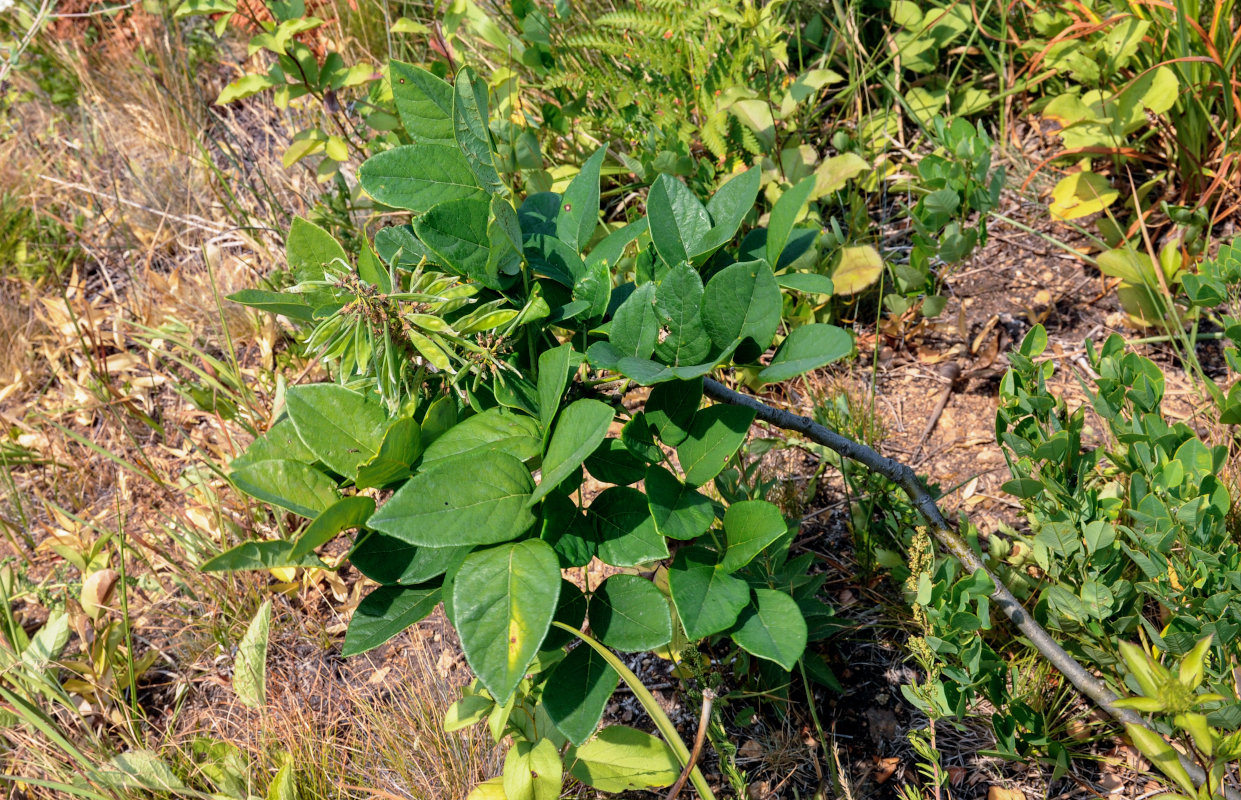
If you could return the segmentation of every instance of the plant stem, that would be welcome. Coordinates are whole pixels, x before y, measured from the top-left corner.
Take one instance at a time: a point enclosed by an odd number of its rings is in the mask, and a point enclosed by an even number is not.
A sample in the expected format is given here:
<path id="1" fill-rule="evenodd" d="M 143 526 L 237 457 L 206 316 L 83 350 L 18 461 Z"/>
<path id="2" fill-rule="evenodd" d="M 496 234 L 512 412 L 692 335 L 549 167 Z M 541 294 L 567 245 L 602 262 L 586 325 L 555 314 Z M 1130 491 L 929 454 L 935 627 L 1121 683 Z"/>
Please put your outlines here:
<path id="1" fill-rule="evenodd" d="M 1074 687 L 1119 722 L 1136 725 L 1153 730 L 1146 720 L 1133 711 L 1116 707 L 1113 702 L 1119 698 L 1071 656 L 1026 610 L 1001 580 L 988 570 L 982 560 L 949 525 L 930 494 L 912 469 L 803 416 L 772 407 L 752 397 L 737 392 L 707 377 L 704 381 L 704 395 L 716 401 L 753 409 L 757 419 L 785 430 L 795 431 L 849 459 L 856 461 L 899 485 L 927 522 L 933 535 L 970 575 L 980 571 L 990 578 L 995 588 L 990 596 L 1029 641 L 1033 647 L 1072 683 Z M 1201 767 L 1179 751 L 1178 758 L 1196 785 L 1201 786 L 1208 777 Z M 1226 789 L 1226 800 L 1241 800 L 1241 793 Z"/>
<path id="2" fill-rule="evenodd" d="M 701 753 L 707 730 L 710 724 L 713 702 L 715 698 L 715 692 L 709 688 L 704 688 L 703 693 L 703 700 L 701 714 L 692 752 L 688 761 L 674 785 L 666 796 L 665 800 L 674 800 L 678 796 L 691 772 L 695 766 Z"/>
<path id="3" fill-rule="evenodd" d="M 685 768 L 690 769 L 690 779 L 702 800 L 716 800 L 699 767 L 693 765 L 690 752 L 678 734 L 674 725 L 662 708 L 636 675 L 613 653 L 601 643 L 579 630 L 558 621 L 553 621 L 553 625 L 569 632 L 597 651 L 619 675 L 652 719 L 660 733 L 672 749 Z"/>

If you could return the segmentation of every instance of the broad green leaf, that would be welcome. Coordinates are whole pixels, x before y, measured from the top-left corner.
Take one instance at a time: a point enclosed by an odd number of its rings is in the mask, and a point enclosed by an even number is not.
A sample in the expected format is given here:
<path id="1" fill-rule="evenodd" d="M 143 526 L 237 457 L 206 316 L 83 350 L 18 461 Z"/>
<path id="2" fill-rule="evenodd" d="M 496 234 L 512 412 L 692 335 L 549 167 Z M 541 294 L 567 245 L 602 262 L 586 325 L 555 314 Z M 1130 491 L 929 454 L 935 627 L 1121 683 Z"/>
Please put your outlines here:
<path id="1" fill-rule="evenodd" d="M 239 701 L 250 708 L 260 708 L 266 704 L 266 667 L 271 611 L 271 601 L 267 600 L 260 607 L 239 644 L 234 665 L 233 686 Z"/>
<path id="2" fill-rule="evenodd" d="M 365 652 L 381 645 L 430 614 L 441 601 L 441 588 L 409 588 L 397 586 L 382 586 L 372 591 L 360 602 L 349 623 L 341 653 L 347 657 Z"/>
<path id="3" fill-rule="evenodd" d="M 561 649 L 578 638 L 575 634 L 558 627 L 555 623 L 566 625 L 576 631 L 580 631 L 586 620 L 588 601 L 586 595 L 571 581 L 562 578 L 561 590 L 552 624 L 539 648 L 542 653 Z"/>
<path id="4" fill-rule="evenodd" d="M 359 466 L 358 475 L 355 484 L 360 488 L 381 488 L 408 477 L 410 473 L 410 468 L 421 452 L 421 427 L 413 418 L 401 418 L 391 424 L 385 434 L 378 451 L 372 459 Z"/>
<path id="5" fill-rule="evenodd" d="M 440 460 L 465 455 L 476 457 L 489 452 L 505 452 L 521 460 L 537 457 L 542 451 L 543 438 L 534 419 L 522 414 L 516 414 L 500 409 L 490 409 L 454 425 L 435 439 L 425 450 L 422 460 L 424 468 Z"/>
<path id="6" fill-rule="evenodd" d="M 668 557 L 667 544 L 657 530 L 644 494 L 640 491 L 626 487 L 614 487 L 603 490 L 586 509 L 596 529 L 598 557 L 606 563 L 615 566 L 630 567 L 649 563 Z"/>
<path id="7" fill-rule="evenodd" d="M 658 340 L 660 325 L 655 309 L 657 286 L 648 282 L 634 290 L 615 312 L 609 328 L 609 342 L 620 356 L 646 359 L 651 355 Z"/>
<path id="8" fill-rule="evenodd" d="M 835 287 L 831 278 L 817 273 L 785 273 L 776 276 L 777 283 L 781 288 L 794 290 L 806 294 L 815 294 L 829 296 L 835 294 Z"/>
<path id="9" fill-rule="evenodd" d="M 487 717 L 495 706 L 495 702 L 488 696 L 480 694 L 469 694 L 454 702 L 445 714 L 443 728 L 445 732 L 452 732 L 473 726 Z"/>
<path id="10" fill-rule="evenodd" d="M 580 252 L 585 250 L 598 224 L 600 200 L 600 170 L 608 149 L 604 147 L 596 151 L 583 165 L 580 171 L 569 184 L 560 201 L 561 208 L 556 221 L 556 237 Z"/>
<path id="11" fill-rule="evenodd" d="M 846 296 L 855 294 L 874 284 L 882 274 L 884 264 L 877 250 L 868 244 L 841 248 L 839 261 L 831 275 L 836 294 Z"/>
<path id="12" fill-rule="evenodd" d="M 647 202 L 647 218 L 653 244 L 660 257 L 669 265 L 691 261 L 699 246 L 712 228 L 711 220 L 706 210 L 691 190 L 679 180 L 667 174 L 661 174 L 650 190 Z"/>
<path id="13" fill-rule="evenodd" d="M 252 442 L 243 453 L 231 462 L 230 469 L 237 470 L 255 462 L 271 460 L 289 460 L 312 464 L 317 458 L 305 445 L 298 436 L 291 420 L 285 415 L 264 434 Z"/>
<path id="14" fill-rule="evenodd" d="M 299 282 L 309 280 L 323 280 L 324 272 L 342 273 L 348 268 L 346 252 L 339 242 L 326 230 L 311 222 L 300 217 L 294 217 L 285 245 L 287 264 Z"/>
<path id="15" fill-rule="evenodd" d="M 1105 178 L 1095 173 L 1087 171 L 1078 171 L 1060 180 L 1052 190 L 1052 201 L 1049 208 L 1052 218 L 1063 221 L 1074 220 L 1100 211 L 1109 206 L 1119 198 L 1119 191 L 1113 189 Z"/>
<path id="16" fill-rule="evenodd" d="M 453 146 L 434 144 L 416 144 L 395 148 L 375 154 L 362 164 L 357 174 L 363 189 L 378 202 L 397 208 L 423 213 L 438 203 L 449 200 L 483 196 L 483 192 L 460 150 Z"/>
<path id="17" fill-rule="evenodd" d="M 363 240 L 357 262 L 357 271 L 360 278 L 378 289 L 381 294 L 388 294 L 392 292 L 392 278 L 369 242 Z"/>
<path id="18" fill-rule="evenodd" d="M 646 470 L 646 462 L 634 455 L 620 438 L 606 438 L 584 463 L 591 476 L 603 483 L 619 485 L 630 485 L 644 479 Z"/>
<path id="19" fill-rule="evenodd" d="M 512 695 L 543 640 L 556 610 L 561 581 L 557 556 L 550 546 L 536 538 L 475 552 L 467 557 L 454 577 L 452 589 L 455 622 L 467 660 L 480 681 L 499 703 L 506 702 Z"/>
<path id="20" fill-rule="evenodd" d="M 721 571 L 731 574 L 748 564 L 751 560 L 788 531 L 788 527 L 778 507 L 766 500 L 750 500 L 734 503 L 725 511 L 724 524 L 727 541 L 727 549 L 719 567 Z"/>
<path id="21" fill-rule="evenodd" d="M 667 786 L 676 781 L 681 771 L 681 765 L 674 753 L 666 743 L 646 733 L 622 726 L 609 726 L 585 744 L 569 752 L 570 773 L 581 782 L 601 791 L 610 793 Z"/>
<path id="22" fill-rule="evenodd" d="M 255 498 L 281 507 L 305 517 L 313 518 L 336 502 L 339 497 L 336 482 L 322 472 L 302 462 L 276 459 L 251 463 L 230 473 L 229 478 L 238 489 Z"/>
<path id="23" fill-rule="evenodd" d="M 430 263 L 434 263 L 434 256 L 413 233 L 412 225 L 394 225 L 379 230 L 374 237 L 374 245 L 377 252 L 384 261 L 397 267 L 413 270 L 424 258 Z"/>
<path id="24" fill-rule="evenodd" d="M 815 188 L 816 178 L 810 175 L 782 194 L 773 207 L 769 219 L 766 242 L 766 259 L 769 265 L 777 265 L 795 224 L 809 200 L 812 192 Z"/>
<path id="25" fill-rule="evenodd" d="M 539 373 L 537 386 L 539 402 L 540 422 L 546 436 L 551 430 L 552 423 L 569 380 L 571 370 L 580 364 L 581 356 L 575 353 L 571 344 L 565 344 L 541 353 L 538 362 Z"/>
<path id="26" fill-rule="evenodd" d="M 480 783 L 474 787 L 467 796 L 465 800 L 508 800 L 503 784 L 503 776 L 498 776 Z"/>
<path id="27" fill-rule="evenodd" d="M 375 502 L 371 497 L 353 496 L 339 500 L 319 515 L 298 537 L 289 552 L 289 558 L 298 559 L 313 552 L 316 548 L 328 542 L 342 531 L 362 526 L 375 511 Z"/>
<path id="28" fill-rule="evenodd" d="M 226 296 L 228 300 L 253 308 L 305 322 L 313 321 L 313 309 L 300 295 L 283 292 L 276 292 L 254 289 L 246 289 Z"/>
<path id="29" fill-rule="evenodd" d="M 286 395 L 286 409 L 301 440 L 319 459 L 336 473 L 352 478 L 357 477 L 358 465 L 372 459 L 378 451 L 388 427 L 389 420 L 381 401 L 375 396 L 364 395 L 336 384 L 322 383 L 290 388 Z"/>
<path id="30" fill-rule="evenodd" d="M 600 723 L 607 704 L 619 682 L 619 675 L 594 648 L 582 645 L 574 649 L 553 670 L 548 679 L 548 685 L 556 688 L 543 694 L 543 705 L 558 729 L 575 745 L 582 745 L 594 734 Z"/>
<path id="31" fill-rule="evenodd" d="M 852 339 L 848 332 L 838 326 L 823 324 L 807 324 L 794 329 L 781 345 L 768 366 L 761 371 L 758 377 L 761 382 L 777 382 L 786 380 L 840 359 L 850 354 L 853 349 Z"/>
<path id="32" fill-rule="evenodd" d="M 488 234 L 489 202 L 481 195 L 444 201 L 437 204 L 413 221 L 414 229 L 420 240 L 437 255 L 440 263 L 458 274 L 472 279 L 491 289 L 501 289 L 501 278 L 498 272 L 489 272 L 490 239 Z"/>
<path id="33" fill-rule="evenodd" d="M 1097 266 L 1100 272 L 1109 276 L 1119 278 L 1125 283 L 1136 286 L 1147 285 L 1157 289 L 1159 285 L 1153 261 L 1150 256 L 1131 247 L 1124 247 L 1101 252 L 1097 258 Z"/>
<path id="34" fill-rule="evenodd" d="M 530 497 L 529 504 L 535 503 L 556 487 L 576 469 L 595 451 L 606 436 L 615 413 L 611 406 L 598 400 L 584 399 L 573 402 L 561 412 L 544 456 L 540 484 Z"/>
<path id="35" fill-rule="evenodd" d="M 393 98 L 403 126 L 414 142 L 456 146 L 452 116 L 453 87 L 424 69 L 394 59 L 389 62 Z"/>
<path id="36" fill-rule="evenodd" d="M 637 652 L 653 650 L 668 643 L 672 636 L 671 619 L 667 600 L 651 581 L 636 575 L 617 574 L 607 578 L 591 598 L 589 612 L 592 630 L 597 638 L 608 646 L 623 652 Z"/>
<path id="37" fill-rule="evenodd" d="M 710 499 L 696 490 L 683 484 L 671 472 L 654 464 L 646 470 L 645 483 L 648 503 L 656 528 L 661 535 L 678 540 L 691 540 L 705 533 L 716 519 Z"/>
<path id="38" fill-rule="evenodd" d="M 641 235 L 649 230 L 647 219 L 644 217 L 627 224 L 607 235 L 604 239 L 594 246 L 586 260 L 588 266 L 603 264 L 610 268 L 614 268 L 623 255 L 626 247 Z"/>
<path id="39" fill-rule="evenodd" d="M 736 628 L 731 634 L 734 641 L 752 655 L 774 662 L 791 672 L 804 651 L 807 640 L 807 628 L 800 609 L 795 601 L 785 593 L 769 589 L 755 589 L 753 600 L 741 614 Z"/>
<path id="40" fill-rule="evenodd" d="M 186 0 L 176 8 L 173 17 L 178 18 L 185 16 L 213 14 L 228 14 L 236 11 L 236 0 Z"/>
<path id="41" fill-rule="evenodd" d="M 541 738 L 537 742 L 516 741 L 506 755 L 503 773 L 503 787 L 506 800 L 559 800 L 562 783 L 562 765 L 558 751 L 551 739 Z"/>
<path id="42" fill-rule="evenodd" d="M 644 409 L 644 414 L 648 423 L 663 443 L 674 447 L 680 444 L 688 434 L 691 423 L 702 399 L 702 379 L 688 381 L 676 381 L 657 385 L 651 391 Z"/>
<path id="43" fill-rule="evenodd" d="M 560 493 L 552 493 L 543 502 L 541 508 L 543 519 L 540 535 L 556 552 L 564 568 L 586 566 L 594 556 L 597 548 L 595 527 L 591 520 L 581 512 L 572 500 Z"/>
<path id="44" fill-rule="evenodd" d="M 297 557 L 291 555 L 295 542 L 283 540 L 268 540 L 247 542 L 232 548 L 204 562 L 199 568 L 203 571 L 234 571 L 288 568 L 292 567 L 321 568 L 325 566 L 321 560 L 311 552 Z"/>
<path id="45" fill-rule="evenodd" d="M 433 547 L 492 544 L 511 540 L 530 528 L 535 521 L 527 502 L 535 487 L 529 471 L 514 457 L 502 452 L 485 452 L 481 454 L 441 461 L 417 474 L 399 488 L 368 522 L 368 526 L 411 544 Z"/>
<path id="46" fill-rule="evenodd" d="M 718 272 L 707 282 L 702 303 L 702 321 L 714 344 L 724 349 L 739 340 L 752 339 L 761 351 L 770 344 L 779 325 L 782 303 L 781 293 L 770 267 L 761 260 L 734 264 Z"/>
<path id="47" fill-rule="evenodd" d="M 745 217 L 754 206 L 761 183 L 761 169 L 753 167 L 729 179 L 708 201 L 706 209 L 711 221 L 711 227 L 693 247 L 690 262 L 700 266 L 715 252 L 733 238 Z"/>
<path id="48" fill-rule="evenodd" d="M 737 406 L 718 404 L 701 409 L 695 414 L 686 438 L 677 447 L 678 458 L 688 484 L 695 486 L 704 486 L 721 472 L 728 461 L 744 442 L 755 411 Z"/>
<path id="49" fill-rule="evenodd" d="M 215 102 L 216 105 L 225 105 L 257 94 L 267 89 L 284 85 L 281 81 L 269 73 L 249 73 L 225 86 L 218 96 Z"/>
<path id="50" fill-rule="evenodd" d="M 369 531 L 361 533 L 349 556 L 350 563 L 368 578 L 382 585 L 416 585 L 425 583 L 444 574 L 462 561 L 472 548 L 471 545 L 440 547 L 429 547 L 412 545 L 387 534 Z"/>
<path id="51" fill-rule="evenodd" d="M 143 749 L 127 751 L 114 757 L 99 769 L 99 776 L 102 782 L 113 788 L 141 789 L 177 793 L 188 792 L 187 788 L 176 776 L 170 767 L 154 751 Z M 99 797 L 103 795 L 81 794 L 85 797 Z"/>
<path id="52" fill-rule="evenodd" d="M 678 263 L 667 272 L 656 291 L 654 311 L 659 325 L 654 353 L 660 360 L 673 365 L 693 365 L 702 362 L 710 352 L 712 342 L 700 320 L 700 307 L 704 291 L 702 283 L 697 271 L 685 263 Z"/>
<path id="53" fill-rule="evenodd" d="M 526 232 L 523 253 L 529 264 L 530 269 L 537 275 L 547 277 L 572 290 L 587 274 L 586 268 L 578 252 L 573 248 L 553 236 L 544 234 L 530 234 Z"/>
<path id="54" fill-rule="evenodd" d="M 621 437 L 623 443 L 635 457 L 647 463 L 658 463 L 664 460 L 664 454 L 655 440 L 654 433 L 644 412 L 638 412 L 623 426 Z M 701 384 L 697 385 L 701 390 Z"/>
<path id="55" fill-rule="evenodd" d="M 21 651 L 21 662 L 33 673 L 40 673 L 52 666 L 61 656 L 68 643 L 71 633 L 69 615 L 62 611 L 51 611 L 48 618 Z M 10 651 L 6 651 L 6 668 L 12 667 L 8 662 Z"/>
<path id="56" fill-rule="evenodd" d="M 742 580 L 732 576 L 717 568 L 717 555 L 702 547 L 693 546 L 680 549 L 668 571 L 669 588 L 678 616 L 688 638 L 696 642 L 708 636 L 728 629 L 735 624 L 739 615 L 750 602 L 750 587 Z"/>
<path id="57" fill-rule="evenodd" d="M 465 67 L 458 71 L 454 88 L 453 121 L 456 141 L 479 185 L 492 194 L 505 195 L 507 191 L 495 168 L 488 126 L 488 104 L 486 83 L 480 79 L 472 68 Z"/>
<path id="58" fill-rule="evenodd" d="M 266 800 L 298 800 L 296 777 L 292 762 L 286 762 L 275 774 L 269 786 L 266 796 Z"/>
<path id="59" fill-rule="evenodd" d="M 810 196 L 810 200 L 816 200 L 826 195 L 844 188 L 851 179 L 862 173 L 871 169 L 871 164 L 855 153 L 845 153 L 826 159 L 815 170 L 815 184 L 814 189 Z"/>

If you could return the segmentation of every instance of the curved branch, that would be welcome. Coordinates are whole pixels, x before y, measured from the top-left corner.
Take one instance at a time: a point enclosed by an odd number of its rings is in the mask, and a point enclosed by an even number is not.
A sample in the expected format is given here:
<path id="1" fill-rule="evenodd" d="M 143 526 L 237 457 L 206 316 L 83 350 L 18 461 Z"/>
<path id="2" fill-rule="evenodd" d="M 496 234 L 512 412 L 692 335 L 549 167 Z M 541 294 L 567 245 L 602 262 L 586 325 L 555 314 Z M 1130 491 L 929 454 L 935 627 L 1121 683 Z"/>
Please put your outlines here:
<path id="1" fill-rule="evenodd" d="M 899 485 L 928 523 L 933 535 L 970 575 L 980 570 L 991 579 L 995 589 L 990 596 L 1035 648 L 1083 694 L 1118 721 L 1151 729 L 1150 724 L 1134 711 L 1116 707 L 1113 702 L 1119 698 L 1067 652 L 1027 611 L 1000 579 L 988 570 L 982 560 L 948 524 L 931 495 L 912 469 L 803 416 L 769 406 L 753 397 L 739 393 L 710 378 L 704 378 L 704 394 L 715 401 L 745 407 L 755 411 L 756 418 L 779 428 L 796 432 L 866 467 Z M 1208 778 L 1200 766 L 1178 751 L 1179 760 L 1197 786 L 1201 786 Z M 1241 794 L 1225 788 L 1227 800 L 1241 800 Z"/>

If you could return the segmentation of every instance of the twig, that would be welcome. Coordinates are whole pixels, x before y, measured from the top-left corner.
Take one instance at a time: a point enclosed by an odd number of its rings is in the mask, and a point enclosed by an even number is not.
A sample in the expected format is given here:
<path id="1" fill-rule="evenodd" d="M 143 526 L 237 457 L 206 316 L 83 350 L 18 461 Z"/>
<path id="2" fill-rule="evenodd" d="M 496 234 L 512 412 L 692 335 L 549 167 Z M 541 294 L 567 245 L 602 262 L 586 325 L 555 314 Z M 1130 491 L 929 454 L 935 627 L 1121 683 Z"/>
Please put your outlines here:
<path id="1" fill-rule="evenodd" d="M 969 575 L 980 571 L 989 577 L 995 587 L 991 597 L 1040 654 L 1067 678 L 1074 687 L 1119 722 L 1154 730 L 1143 717 L 1131 710 L 1115 707 L 1114 702 L 1119 698 L 1071 656 L 1027 611 L 1002 581 L 987 569 L 982 560 L 949 525 L 930 494 L 911 467 L 883 456 L 877 452 L 803 416 L 769 406 L 753 397 L 739 393 L 707 377 L 704 381 L 704 394 L 714 400 L 755 410 L 757 419 L 780 428 L 799 433 L 872 470 L 899 485 L 927 522 L 933 535 L 948 552 L 955 557 Z M 1201 786 L 1208 778 L 1201 767 L 1178 751 L 1178 759 L 1196 785 Z M 1241 793 L 1225 787 L 1224 793 L 1227 800 L 1241 800 Z"/>
<path id="2" fill-rule="evenodd" d="M 689 758 L 676 782 L 672 787 L 664 800 L 674 800 L 683 788 L 701 753 L 707 729 L 710 723 L 711 712 L 715 695 L 714 691 L 709 688 L 703 688 L 703 703 L 696 738 Z"/>

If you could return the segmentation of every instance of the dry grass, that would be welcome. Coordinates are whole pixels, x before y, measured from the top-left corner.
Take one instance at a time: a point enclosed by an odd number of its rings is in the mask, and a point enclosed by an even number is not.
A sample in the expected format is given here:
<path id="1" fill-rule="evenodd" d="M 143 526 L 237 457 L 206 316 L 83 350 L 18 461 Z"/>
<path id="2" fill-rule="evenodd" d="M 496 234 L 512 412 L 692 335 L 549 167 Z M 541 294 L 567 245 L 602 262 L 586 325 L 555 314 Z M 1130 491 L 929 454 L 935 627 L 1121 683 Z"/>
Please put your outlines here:
<path id="1" fill-rule="evenodd" d="M 23 798 L 65 797 L 65 785 L 128 749 L 152 750 L 195 789 L 213 790 L 201 758 L 202 742 L 235 745 L 254 794 L 264 794 L 275 768 L 291 760 L 303 797 L 456 798 L 499 770 L 498 751 L 483 729 L 444 734 L 440 722 L 466 672 L 441 658 L 452 645 L 414 630 L 386 662 L 342 663 L 332 654 L 349 615 L 366 588 L 357 575 L 303 574 L 295 585 L 271 585 L 270 575 L 207 576 L 195 567 L 220 550 L 255 536 L 278 535 L 290 525 L 237 497 L 215 471 L 270 423 L 283 333 L 272 319 L 221 300 L 283 264 L 283 230 L 320 192 L 308 170 L 285 170 L 279 159 L 300 121 L 258 97 L 238 108 L 216 109 L 209 102 L 233 74 L 218 65 L 240 54 L 223 52 L 206 70 L 192 71 L 175 32 L 136 11 L 120 20 L 86 56 L 70 30 L 41 44 L 78 89 L 78 101 L 67 109 L 37 98 L 17 106 L 12 122 L 24 135 L 0 140 L 0 191 L 72 232 L 72 243 L 33 241 L 38 248 L 71 244 L 81 255 L 64 274 L 42 274 L 36 283 L 0 282 L 0 423 L 23 459 L 5 461 L 0 490 L 0 555 L 15 566 L 10 605 L 18 623 L 33 633 L 57 607 L 70 611 L 73 633 L 49 687 L 80 678 L 58 703 L 36 693 L 34 711 L 0 700 L 0 711 L 44 714 L 38 727 L 0 725 L 0 774 L 48 781 L 20 786 Z M 278 591 L 290 598 L 273 635 L 268 708 L 256 713 L 239 705 L 231 688 L 232 653 L 258 603 Z M 122 641 L 107 668 L 84 671 L 82 655 L 122 619 L 119 603 L 96 625 L 82 616 L 77 602 L 83 575 L 68 556 L 93 559 L 88 570 L 123 567 L 131 580 L 125 595 L 133 651 Z M 155 664 L 137 679 L 137 703 L 116 670 L 151 653 Z M 0 686 L 30 689 L 17 674 L 0 672 Z M 94 780 L 104 797 L 134 796 Z M 333 36 L 348 39 L 347 25 L 333 23 Z M 306 679 L 307 662 L 320 665 L 316 678 Z"/>

